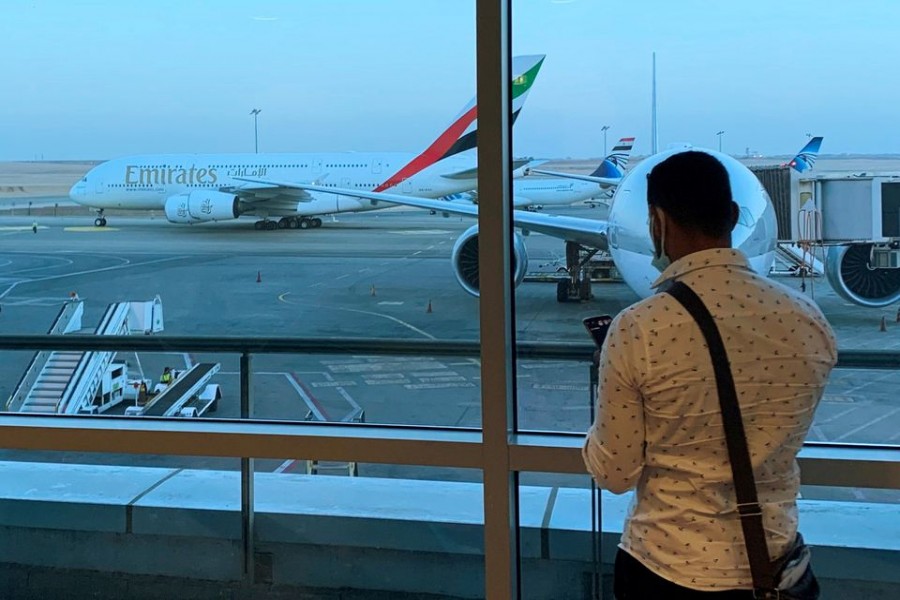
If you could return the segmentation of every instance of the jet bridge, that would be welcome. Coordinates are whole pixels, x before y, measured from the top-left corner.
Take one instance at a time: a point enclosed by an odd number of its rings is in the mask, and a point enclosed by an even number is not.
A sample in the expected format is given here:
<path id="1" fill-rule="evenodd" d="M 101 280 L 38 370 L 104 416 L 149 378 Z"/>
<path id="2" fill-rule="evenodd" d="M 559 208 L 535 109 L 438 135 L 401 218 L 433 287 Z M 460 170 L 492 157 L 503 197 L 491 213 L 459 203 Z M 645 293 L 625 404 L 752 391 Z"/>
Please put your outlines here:
<path id="1" fill-rule="evenodd" d="M 37 352 L 6 405 L 8 410 L 32 413 L 57 413 L 70 414 L 103 412 L 123 399 L 126 368 L 124 364 L 113 362 L 115 352 Z M 156 333 L 163 330 L 163 317 L 161 300 L 158 295 L 154 300 L 146 302 L 122 302 L 110 304 L 94 332 L 95 335 L 119 335 Z M 80 301 L 73 301 L 63 306 L 48 334 L 53 335 L 72 333 L 80 330 L 84 304 Z"/>

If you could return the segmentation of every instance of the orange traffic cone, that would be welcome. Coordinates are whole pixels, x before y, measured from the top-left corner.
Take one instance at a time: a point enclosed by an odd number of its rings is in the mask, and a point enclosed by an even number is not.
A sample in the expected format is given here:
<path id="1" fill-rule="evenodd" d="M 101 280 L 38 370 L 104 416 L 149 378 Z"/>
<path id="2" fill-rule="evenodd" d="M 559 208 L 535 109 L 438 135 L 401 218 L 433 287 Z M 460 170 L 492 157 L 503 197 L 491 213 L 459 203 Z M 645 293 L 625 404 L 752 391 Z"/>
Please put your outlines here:
<path id="1" fill-rule="evenodd" d="M 372 297 L 376 296 L 376 289 L 374 283 L 371 287 L 371 291 L 370 294 Z"/>
<path id="2" fill-rule="evenodd" d="M 887 331 L 886 324 L 886 317 L 882 316 L 881 324 L 880 326 L 880 330 L 881 332 L 885 332 Z"/>
<path id="3" fill-rule="evenodd" d="M 259 270 L 258 273 L 256 281 L 257 283 L 261 283 L 261 273 Z"/>
<path id="4" fill-rule="evenodd" d="M 426 311 L 426 313 L 430 313 L 429 314 L 433 312 L 432 307 L 432 302 L 433 301 L 429 300 Z"/>

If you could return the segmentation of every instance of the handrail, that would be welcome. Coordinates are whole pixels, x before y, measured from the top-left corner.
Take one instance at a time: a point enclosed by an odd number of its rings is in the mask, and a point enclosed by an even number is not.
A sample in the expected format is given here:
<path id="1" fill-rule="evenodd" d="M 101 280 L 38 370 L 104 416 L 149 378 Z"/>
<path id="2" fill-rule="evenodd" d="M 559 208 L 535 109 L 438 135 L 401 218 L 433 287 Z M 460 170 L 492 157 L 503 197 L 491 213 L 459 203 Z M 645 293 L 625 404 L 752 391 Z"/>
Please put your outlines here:
<path id="1" fill-rule="evenodd" d="M 354 353 L 403 356 L 426 355 L 479 358 L 481 349 L 477 340 L 454 341 L 445 340 L 348 338 L 226 337 L 200 336 L 153 336 L 137 337 L 70 335 L 63 337 L 40 335 L 0 335 L 0 351 L 25 350 L 111 351 L 128 352 L 201 352 L 269 354 L 339 354 Z M 596 347 L 589 343 L 520 341 L 516 344 L 517 356 L 521 359 L 546 359 L 587 362 L 592 359 Z M 866 350 L 839 350 L 838 367 L 847 368 L 900 369 L 900 351 Z"/>
<path id="2" fill-rule="evenodd" d="M 314 457 L 319 460 L 347 462 L 362 461 L 376 463 L 458 468 L 483 468 L 483 440 L 481 430 L 468 428 L 268 420 L 135 418 L 110 416 L 68 416 L 7 414 L 0 416 L 0 447 L 10 449 L 113 453 L 152 454 L 230 458 L 257 458 Z M 889 489 L 900 489 L 900 447 L 806 444 L 798 457 L 804 484 Z M 511 471 L 585 474 L 581 455 L 584 433 L 528 433 L 515 434 L 509 439 L 510 467 Z"/>
<path id="3" fill-rule="evenodd" d="M 51 357 L 51 353 L 40 351 L 34 354 L 28 366 L 23 372 L 7 401 L 5 407 L 7 411 L 15 404 L 18 396 L 20 401 L 24 402 L 28 394 Z M 72 319 L 74 314 L 83 309 L 83 304 L 79 302 L 67 302 L 61 307 L 46 335 L 64 335 L 68 326 Z"/>

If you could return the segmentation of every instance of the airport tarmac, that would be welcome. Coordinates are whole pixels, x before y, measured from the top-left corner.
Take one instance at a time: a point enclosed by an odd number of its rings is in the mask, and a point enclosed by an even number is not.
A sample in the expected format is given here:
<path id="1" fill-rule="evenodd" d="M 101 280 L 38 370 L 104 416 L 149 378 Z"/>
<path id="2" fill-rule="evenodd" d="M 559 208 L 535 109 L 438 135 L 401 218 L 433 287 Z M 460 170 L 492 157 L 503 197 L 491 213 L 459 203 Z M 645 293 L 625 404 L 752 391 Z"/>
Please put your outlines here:
<path id="1" fill-rule="evenodd" d="M 449 258 L 455 240 L 473 221 L 410 210 L 393 210 L 359 215 L 342 215 L 317 230 L 255 231 L 252 220 L 189 226 L 172 225 L 161 219 L 115 217 L 106 228 L 93 228 L 90 217 L 42 218 L 38 232 L 32 234 L 30 217 L 0 216 L 0 334 L 43 334 L 73 290 L 85 301 L 85 326 L 92 328 L 111 301 L 163 299 L 166 335 L 344 337 L 474 340 L 478 338 L 478 301 L 456 285 Z M 367 422 L 477 427 L 481 420 L 478 360 L 424 356 L 417 359 L 367 356 L 276 356 L 254 356 L 254 416 L 270 419 L 342 420 L 361 407 Z M 900 409 L 895 400 L 900 374 L 889 371 L 836 370 L 810 432 L 813 440 L 861 443 L 899 443 Z M 519 425 L 526 429 L 584 431 L 589 424 L 588 365 L 553 361 L 524 361 L 518 365 Z M 598 313 L 614 314 L 638 299 L 623 283 L 596 283 L 592 302 L 557 304 L 553 283 L 525 282 L 516 290 L 517 334 L 519 340 L 587 342 L 580 319 Z M 896 308 L 868 309 L 845 303 L 821 277 L 806 281 L 806 294 L 813 295 L 835 328 L 842 349 L 900 349 L 900 327 Z M 238 417 L 238 381 L 237 356 L 177 355 L 124 356 L 134 373 L 140 363 L 146 376 L 156 380 L 165 365 L 177 367 L 200 361 L 219 360 L 223 370 L 212 380 L 222 386 L 224 397 L 215 417 Z M 553 273 L 565 259 L 560 241 L 534 233 L 526 238 L 530 272 Z M 0 398 L 8 397 L 30 359 L 31 353 L 6 353 L 0 364 Z M 442 470 L 366 465 L 362 473 L 470 479 L 473 473 L 446 473 Z M 120 462 L 135 464 L 185 464 L 185 458 L 48 456 L 48 460 Z M 305 470 L 305 461 L 260 461 L 260 470 Z M 569 215 L 603 217 L 603 210 L 577 207 L 559 211 Z M 207 467 L 235 466 L 235 461 L 199 461 Z M 799 278 L 778 277 L 783 284 L 799 289 Z M 888 331 L 879 331 L 884 316 Z"/>

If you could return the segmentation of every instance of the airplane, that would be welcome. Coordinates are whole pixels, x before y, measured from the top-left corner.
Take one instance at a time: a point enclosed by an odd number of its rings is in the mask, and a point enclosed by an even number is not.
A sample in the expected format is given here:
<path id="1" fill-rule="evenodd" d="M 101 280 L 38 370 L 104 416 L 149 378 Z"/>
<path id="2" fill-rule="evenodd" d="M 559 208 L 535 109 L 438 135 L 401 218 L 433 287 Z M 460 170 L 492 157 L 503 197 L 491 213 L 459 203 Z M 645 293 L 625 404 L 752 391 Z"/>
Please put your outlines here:
<path id="1" fill-rule="evenodd" d="M 811 139 L 790 162 L 785 165 L 794 168 L 797 172 L 802 173 L 813 168 L 823 140 L 822 136 L 816 136 Z"/>
<path id="2" fill-rule="evenodd" d="M 818 136 L 811 139 L 789 163 L 780 165 L 784 167 L 790 166 L 800 173 L 811 169 L 814 164 L 824 137 Z M 592 182 L 602 185 L 616 185 L 617 180 L 615 176 L 611 178 L 593 173 L 589 175 L 584 175 L 565 172 L 551 171 L 535 168 L 525 168 L 526 174 L 533 173 L 537 173 L 562 178 Z"/>
<path id="3" fill-rule="evenodd" d="M 536 170 L 533 166 L 537 161 L 532 161 L 523 171 L 526 177 L 521 179 L 515 179 L 513 183 L 513 208 L 528 210 L 540 210 L 548 206 L 563 206 L 597 197 L 614 186 L 608 184 L 599 184 L 592 182 L 572 181 L 564 182 L 548 178 L 527 177 L 532 173 L 543 172 Z M 607 180 L 622 180 L 634 142 L 634 137 L 626 137 L 619 140 L 610 153 L 590 175 Z M 455 194 L 442 199 L 454 202 L 478 203 L 477 190 L 461 194 Z"/>
<path id="4" fill-rule="evenodd" d="M 566 241 L 566 271 L 569 276 L 557 284 L 557 301 L 564 302 L 575 297 L 584 301 L 591 298 L 590 279 L 587 264 L 597 252 L 609 252 L 624 281 L 638 296 L 645 297 L 655 292 L 650 286 L 660 273 L 651 263 L 654 251 L 649 232 L 646 194 L 647 176 L 653 167 L 683 148 L 676 148 L 652 156 L 642 161 L 621 178 L 605 177 L 598 183 L 617 186 L 606 220 L 534 212 L 516 209 L 511 212 L 514 224 L 521 232 L 514 232 L 514 280 L 516 287 L 522 282 L 527 271 L 528 259 L 523 235 L 534 231 Z M 731 156 L 710 150 L 701 150 L 718 158 L 728 170 L 734 197 L 740 208 L 739 222 L 732 233 L 733 245 L 746 254 L 755 271 L 768 274 L 775 258 L 777 225 L 774 207 L 758 178 L 745 166 Z M 333 193 L 356 196 L 463 216 L 478 217 L 478 207 L 432 199 L 379 192 L 362 192 L 260 178 L 243 178 L 249 182 L 298 188 L 312 192 L 328 190 Z M 457 239 L 451 254 L 452 267 L 458 282 L 465 291 L 475 296 L 479 295 L 478 227 L 476 223 Z"/>
<path id="5" fill-rule="evenodd" d="M 330 188 L 351 189 L 381 193 L 389 190 L 398 195 L 413 195 L 434 198 L 473 189 L 477 186 L 477 158 L 475 152 L 477 133 L 477 106 L 474 97 L 445 130 L 420 154 L 389 152 L 364 153 L 360 152 L 228 154 L 167 154 L 132 156 L 106 161 L 91 170 L 69 190 L 72 201 L 98 210 L 95 226 L 107 226 L 104 209 L 163 210 L 169 222 L 187 224 L 236 219 L 243 215 L 257 215 L 256 229 L 304 229 L 321 227 L 321 215 L 382 209 L 395 205 L 381 203 L 377 197 L 373 199 L 332 193 Z M 544 60 L 544 55 L 515 56 L 512 65 L 512 121 L 517 118 Z M 319 189 L 314 192 L 291 186 L 248 183 L 245 177 L 314 182 Z M 518 170 L 525 167 L 524 161 L 513 164 Z"/>

